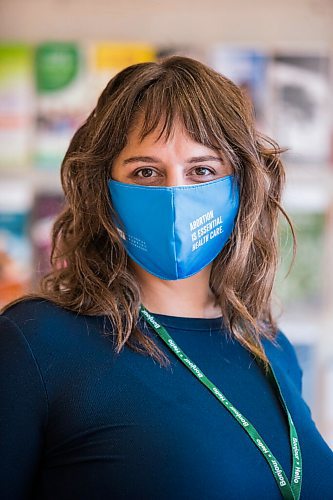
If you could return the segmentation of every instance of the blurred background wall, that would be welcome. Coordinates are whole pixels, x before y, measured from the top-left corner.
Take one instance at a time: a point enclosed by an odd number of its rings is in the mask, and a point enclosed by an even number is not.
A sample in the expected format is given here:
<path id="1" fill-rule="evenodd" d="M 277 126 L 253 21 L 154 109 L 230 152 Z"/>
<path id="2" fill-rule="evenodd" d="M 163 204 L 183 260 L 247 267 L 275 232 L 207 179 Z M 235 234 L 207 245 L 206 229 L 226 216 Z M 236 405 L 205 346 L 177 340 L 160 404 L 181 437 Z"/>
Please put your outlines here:
<path id="1" fill-rule="evenodd" d="M 99 94 L 112 75 L 129 64 L 158 58 L 168 54 L 184 54 L 201 60 L 232 79 L 248 92 L 254 103 L 258 129 L 270 135 L 289 151 L 284 154 L 287 176 L 284 205 L 295 224 L 298 240 L 298 253 L 293 270 L 285 280 L 291 257 L 291 238 L 287 226 L 281 222 L 281 263 L 276 285 L 276 310 L 280 317 L 280 326 L 295 345 L 303 371 L 304 396 L 310 406 L 314 420 L 327 441 L 333 446 L 333 124 L 332 84 L 333 50 L 333 0 L 327 0 L 205 0 L 131 0 L 29 0 L 0 0 L 0 305 L 34 287 L 39 277 L 47 271 L 52 221 L 63 203 L 59 178 L 60 163 L 73 133 L 93 107 Z"/>
<path id="2" fill-rule="evenodd" d="M 282 0 L 275 2 L 268 0 L 182 0 L 123 0 L 119 1 L 109 0 L 30 0 L 26 2 L 19 0 L 2 0 L 0 4 L 1 34 L 3 38 L 35 41 L 52 38 L 71 38 L 85 40 L 91 37 L 134 41 L 141 40 L 157 43 L 193 43 L 205 44 L 215 42 L 257 43 L 278 45 L 294 43 L 309 46 L 328 43 L 332 46 L 333 38 L 332 26 L 333 4 L 331 0 Z"/>

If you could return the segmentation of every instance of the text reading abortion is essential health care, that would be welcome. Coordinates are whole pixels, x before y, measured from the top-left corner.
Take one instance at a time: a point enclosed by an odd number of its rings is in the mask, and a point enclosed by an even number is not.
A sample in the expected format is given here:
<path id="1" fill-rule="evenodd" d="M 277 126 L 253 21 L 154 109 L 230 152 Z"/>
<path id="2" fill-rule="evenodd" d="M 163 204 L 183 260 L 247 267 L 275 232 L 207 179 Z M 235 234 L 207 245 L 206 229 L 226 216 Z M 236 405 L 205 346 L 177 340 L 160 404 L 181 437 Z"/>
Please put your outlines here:
<path id="1" fill-rule="evenodd" d="M 223 233 L 223 229 L 222 224 L 222 216 L 215 217 L 214 210 L 211 210 L 189 223 L 191 233 L 192 243 L 192 251 L 196 250 L 200 247 L 204 245 L 210 240 Z"/>

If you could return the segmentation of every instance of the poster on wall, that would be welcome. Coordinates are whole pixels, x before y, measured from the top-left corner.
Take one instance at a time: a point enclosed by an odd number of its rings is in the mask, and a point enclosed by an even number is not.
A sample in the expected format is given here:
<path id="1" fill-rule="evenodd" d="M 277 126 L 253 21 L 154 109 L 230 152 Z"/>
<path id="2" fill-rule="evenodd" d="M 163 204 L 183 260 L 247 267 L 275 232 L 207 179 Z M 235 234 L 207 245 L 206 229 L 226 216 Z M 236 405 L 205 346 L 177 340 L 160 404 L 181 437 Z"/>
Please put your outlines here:
<path id="1" fill-rule="evenodd" d="M 331 148 L 331 122 L 330 99 L 330 60 L 328 56 L 319 54 L 275 54 L 270 69 L 271 105 L 271 128 L 276 139 L 283 148 L 289 148 L 284 157 L 291 163 L 299 163 L 303 165 L 317 166 L 319 164 L 327 164 L 330 158 Z"/>
<path id="2" fill-rule="evenodd" d="M 35 64 L 35 76 L 37 91 L 36 116 L 35 161 L 36 167 L 46 169 L 58 169 L 74 133 L 83 122 L 87 114 L 85 98 L 86 86 L 86 78 L 83 54 L 77 44 L 64 42 L 51 42 L 38 45 L 36 49 Z"/>
<path id="3" fill-rule="evenodd" d="M 263 132 L 267 129 L 266 118 L 266 112 L 268 96 L 267 80 L 268 58 L 267 54 L 262 51 L 254 49 L 242 47 L 231 47 L 222 45 L 213 47 L 210 52 L 209 59 L 211 66 L 217 71 L 231 80 L 243 89 L 253 103 L 257 127 Z"/>
<path id="4" fill-rule="evenodd" d="M 152 61 L 156 60 L 156 53 L 155 49 L 152 45 L 144 43 L 97 42 L 88 46 L 87 50 L 89 65 L 89 81 L 87 85 L 87 94 L 86 98 L 89 105 L 90 110 L 95 107 L 97 99 L 111 78 L 123 69 L 130 65 Z"/>
<path id="5" fill-rule="evenodd" d="M 36 286 L 41 277 L 45 275 L 50 269 L 51 239 L 52 228 L 56 217 L 60 212 L 63 206 L 64 198 L 61 193 L 41 193 L 36 194 L 33 205 L 31 221 L 31 239 L 33 247 L 33 259 L 34 265 L 33 286 Z"/>
<path id="6" fill-rule="evenodd" d="M 27 45 L 4 43 L 0 43 L 0 169 L 11 170 L 15 169 L 26 168 L 30 166 L 33 123 L 34 103 L 33 64 L 33 48 Z"/>
<path id="7" fill-rule="evenodd" d="M 314 317 L 318 317 L 324 305 L 325 279 L 326 274 L 325 267 L 326 263 L 325 254 L 327 236 L 327 215 L 325 211 L 301 212 L 288 212 L 293 223 L 297 241 L 297 251 L 295 260 L 290 272 L 286 278 L 292 259 L 292 239 L 289 227 L 285 221 L 281 219 L 280 232 L 280 266 L 277 276 L 275 291 L 282 303 L 284 313 L 303 316 L 305 312 Z"/>
<path id="8" fill-rule="evenodd" d="M 28 291 L 30 284 L 32 269 L 32 249 L 28 234 L 29 228 L 29 223 L 32 200 L 32 194 L 29 188 L 16 182 L 3 180 L 0 184 L 0 307 L 17 298 Z"/>

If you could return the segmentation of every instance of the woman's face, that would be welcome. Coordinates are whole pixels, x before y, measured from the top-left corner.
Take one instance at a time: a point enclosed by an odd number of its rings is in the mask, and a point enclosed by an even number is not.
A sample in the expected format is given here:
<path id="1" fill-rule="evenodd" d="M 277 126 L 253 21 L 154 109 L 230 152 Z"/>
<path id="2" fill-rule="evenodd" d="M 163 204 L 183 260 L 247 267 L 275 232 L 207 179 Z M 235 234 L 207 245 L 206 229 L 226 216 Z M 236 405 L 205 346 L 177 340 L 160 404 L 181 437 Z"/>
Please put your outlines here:
<path id="1" fill-rule="evenodd" d="M 195 184 L 216 180 L 225 176 L 232 174 L 232 165 L 215 150 L 193 141 L 181 125 L 175 123 L 171 137 L 166 141 L 163 136 L 158 140 L 159 128 L 154 131 L 141 142 L 139 138 L 140 124 L 133 127 L 128 136 L 127 144 L 115 160 L 112 167 L 112 178 L 119 182 L 149 186 L 173 186 Z"/>

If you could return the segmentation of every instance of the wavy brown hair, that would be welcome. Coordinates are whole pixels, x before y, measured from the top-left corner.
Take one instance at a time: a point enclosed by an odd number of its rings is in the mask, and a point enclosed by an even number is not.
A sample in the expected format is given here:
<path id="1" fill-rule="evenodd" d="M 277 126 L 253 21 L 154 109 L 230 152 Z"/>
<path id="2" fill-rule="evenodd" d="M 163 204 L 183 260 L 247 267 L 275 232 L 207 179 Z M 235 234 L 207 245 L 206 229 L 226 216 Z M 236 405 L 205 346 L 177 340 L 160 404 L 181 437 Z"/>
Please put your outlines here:
<path id="1" fill-rule="evenodd" d="M 107 315 L 111 320 L 116 336 L 116 349 L 119 354 L 125 344 L 138 352 L 149 355 L 164 365 L 168 364 L 168 358 L 158 347 L 154 341 L 138 328 L 138 313 L 140 302 L 139 286 L 128 264 L 128 258 L 111 216 L 112 208 L 108 187 L 113 162 L 125 145 L 129 131 L 138 118 L 144 118 L 141 133 L 142 139 L 162 124 L 162 133 L 168 138 L 171 133 L 175 119 L 179 120 L 193 140 L 223 153 L 231 163 L 240 187 L 240 208 L 233 233 L 229 241 L 214 261 L 211 274 L 211 287 L 221 308 L 225 323 L 232 336 L 261 360 L 267 361 L 261 340 L 265 337 L 273 341 L 276 335 L 276 325 L 271 313 L 271 293 L 277 265 L 277 229 L 279 212 L 285 214 L 280 204 L 285 175 L 280 156 L 282 151 L 276 143 L 256 131 L 252 105 L 238 86 L 225 77 L 199 62 L 189 58 L 174 56 L 157 62 L 144 63 L 130 66 L 112 78 L 100 96 L 95 108 L 73 137 L 61 167 L 61 177 L 67 205 L 54 223 L 51 261 L 53 270 L 42 279 L 39 295 L 69 310 L 88 315 Z"/>

